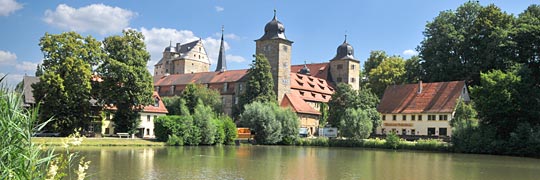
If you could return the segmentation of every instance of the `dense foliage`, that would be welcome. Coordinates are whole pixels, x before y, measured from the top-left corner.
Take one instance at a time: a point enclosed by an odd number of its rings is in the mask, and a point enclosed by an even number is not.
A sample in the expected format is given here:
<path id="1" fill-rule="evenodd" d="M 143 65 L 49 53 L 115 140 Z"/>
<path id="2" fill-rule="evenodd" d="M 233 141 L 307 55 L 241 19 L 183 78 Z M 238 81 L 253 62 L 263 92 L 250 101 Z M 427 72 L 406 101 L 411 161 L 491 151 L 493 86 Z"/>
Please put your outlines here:
<path id="1" fill-rule="evenodd" d="M 227 144 L 232 144 L 237 136 L 236 126 L 232 120 L 226 116 L 218 116 L 213 112 L 211 107 L 203 105 L 202 103 L 198 103 L 195 108 L 193 116 L 189 114 L 180 116 L 174 115 L 162 116 L 156 119 L 155 126 L 156 138 L 160 141 L 167 142 L 168 145 L 204 145 Z"/>
<path id="2" fill-rule="evenodd" d="M 36 75 L 40 80 L 38 83 L 32 85 L 34 97 L 40 108 L 39 120 L 43 122 L 53 117 L 55 120 L 49 123 L 46 128 L 55 132 L 59 132 L 63 135 L 67 135 L 72 133 L 74 129 L 84 127 L 91 122 L 93 113 L 91 107 L 90 101 L 92 92 L 91 80 L 92 74 L 91 66 L 97 64 L 102 57 L 101 43 L 90 36 L 85 38 L 74 32 L 68 32 L 56 35 L 46 33 L 40 40 L 39 44 L 44 56 L 43 63 L 38 68 Z"/>
<path id="3" fill-rule="evenodd" d="M 250 65 L 250 67 L 247 72 L 247 80 L 245 84 L 245 91 L 240 94 L 239 102 L 234 111 L 235 116 L 243 112 L 243 109 L 245 105 L 256 101 L 261 102 L 276 102 L 277 98 L 274 89 L 274 83 L 269 62 L 265 56 L 261 54 L 262 55 L 256 55 L 255 58 Z"/>
<path id="4" fill-rule="evenodd" d="M 381 124 L 380 114 L 377 112 L 376 108 L 379 102 L 379 100 L 375 94 L 368 90 L 363 90 L 357 91 L 352 89 L 350 85 L 343 83 L 339 83 L 331 99 L 328 103 L 329 108 L 328 113 L 328 124 L 339 129 L 347 128 L 344 126 L 350 126 L 351 121 L 345 118 L 347 108 L 357 109 L 361 109 L 367 116 L 371 121 L 371 126 L 372 130 L 370 133 L 374 132 L 374 129 Z M 347 120 L 348 122 L 344 122 Z"/>
<path id="5" fill-rule="evenodd" d="M 194 114 L 194 109 L 198 103 L 198 101 L 202 101 L 202 103 L 212 108 L 213 111 L 217 113 L 222 113 L 222 106 L 221 97 L 220 93 L 216 90 L 208 88 L 201 84 L 188 84 L 181 94 L 179 98 L 184 100 L 186 105 L 188 108 L 190 113 Z M 178 107 L 178 104 L 174 105 Z"/>
<path id="6" fill-rule="evenodd" d="M 369 116 L 368 112 L 361 109 L 359 109 L 347 108 L 344 115 L 340 131 L 342 136 L 345 137 L 353 139 L 364 139 L 368 137 L 372 131 L 372 121 Z"/>
<path id="7" fill-rule="evenodd" d="M 153 82 L 152 77 L 147 69 L 147 63 L 150 59 L 150 56 L 146 49 L 142 33 L 132 30 L 124 30 L 122 36 L 117 35 L 108 37 L 103 41 L 103 49 L 107 56 L 97 70 L 103 81 L 96 84 L 100 91 L 98 100 L 105 104 L 113 104 L 117 109 L 112 120 L 115 125 L 115 131 L 120 132 L 128 132 L 132 134 L 136 133 L 138 124 L 138 114 L 145 105 L 150 105 L 155 101 L 152 99 L 153 89 Z"/>
<path id="8" fill-rule="evenodd" d="M 255 132 L 255 139 L 258 144 L 293 144 L 298 137 L 300 127 L 298 118 L 294 112 L 289 108 L 285 109 L 280 108 L 276 103 L 270 102 L 263 103 L 256 101 L 247 105 L 246 104 L 244 112 L 240 116 L 241 123 L 245 125 Z"/>

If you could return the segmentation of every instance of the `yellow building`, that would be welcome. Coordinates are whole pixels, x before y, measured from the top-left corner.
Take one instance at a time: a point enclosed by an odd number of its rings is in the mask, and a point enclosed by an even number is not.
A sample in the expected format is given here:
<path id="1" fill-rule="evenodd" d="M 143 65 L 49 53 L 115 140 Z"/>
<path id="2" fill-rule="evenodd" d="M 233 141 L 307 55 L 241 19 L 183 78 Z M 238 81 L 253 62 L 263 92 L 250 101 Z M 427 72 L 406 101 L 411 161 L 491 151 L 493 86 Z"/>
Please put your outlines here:
<path id="1" fill-rule="evenodd" d="M 380 104 L 377 109 L 381 115 L 382 125 L 377 128 L 376 134 L 383 135 L 392 131 L 400 135 L 419 136 L 429 136 L 450 137 L 452 133 L 450 122 L 453 118 L 458 99 L 462 99 L 466 102 L 470 101 L 468 90 L 464 81 L 439 82 L 429 83 L 422 83 L 421 81 L 417 84 L 393 85 L 387 87 Z"/>

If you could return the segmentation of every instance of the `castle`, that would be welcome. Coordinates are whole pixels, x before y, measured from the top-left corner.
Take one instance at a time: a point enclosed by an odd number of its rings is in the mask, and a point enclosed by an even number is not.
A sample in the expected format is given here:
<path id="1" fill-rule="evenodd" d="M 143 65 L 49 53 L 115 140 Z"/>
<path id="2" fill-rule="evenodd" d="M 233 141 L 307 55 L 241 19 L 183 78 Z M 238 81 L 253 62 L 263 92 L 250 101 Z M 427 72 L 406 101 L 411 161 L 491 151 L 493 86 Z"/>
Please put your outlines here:
<path id="1" fill-rule="evenodd" d="M 291 65 L 291 54 L 293 41 L 286 38 L 284 25 L 277 19 L 275 10 L 273 19 L 265 25 L 263 36 L 256 40 L 256 54 L 263 54 L 269 61 L 274 82 L 274 90 L 281 106 L 287 106 L 297 113 L 300 120 L 301 128 L 306 128 L 310 134 L 314 133 L 319 125 L 320 107 L 320 103 L 327 103 L 334 92 L 337 83 L 346 83 L 351 85 L 353 89 L 359 89 L 360 63 L 354 56 L 354 48 L 347 43 L 346 36 L 343 43 L 338 46 L 336 56 L 327 62 L 321 63 L 297 65 Z M 217 90 L 221 93 L 224 111 L 227 115 L 232 115 L 232 108 L 238 103 L 239 95 L 244 91 L 247 69 L 235 70 L 227 70 L 223 41 L 223 32 L 222 32 L 220 49 L 216 71 L 209 71 L 210 62 L 201 40 L 198 40 L 184 44 L 177 43 L 175 47 L 170 45 L 164 49 L 162 59 L 155 65 L 154 74 L 154 87 L 161 97 L 180 95 L 183 89 L 190 83 L 203 84 L 209 88 Z"/>

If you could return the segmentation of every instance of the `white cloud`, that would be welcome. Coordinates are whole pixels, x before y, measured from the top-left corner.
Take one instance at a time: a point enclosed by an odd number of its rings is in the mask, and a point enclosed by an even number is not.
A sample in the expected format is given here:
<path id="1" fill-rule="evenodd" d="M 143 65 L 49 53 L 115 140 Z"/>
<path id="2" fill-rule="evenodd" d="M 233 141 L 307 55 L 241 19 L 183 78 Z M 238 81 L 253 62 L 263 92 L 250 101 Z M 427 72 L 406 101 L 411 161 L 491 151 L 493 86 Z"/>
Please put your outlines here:
<path id="1" fill-rule="evenodd" d="M 154 65 L 161 59 L 163 50 L 172 42 L 173 47 L 177 42 L 182 44 L 194 41 L 200 39 L 192 31 L 188 30 L 180 30 L 168 28 L 155 28 L 147 29 L 143 27 L 140 30 L 145 37 L 145 41 L 147 48 L 151 55 L 151 61 L 147 65 L 151 73 L 153 73 Z M 216 64 L 217 59 L 219 52 L 220 43 L 221 43 L 219 38 L 207 37 L 202 39 L 204 47 L 210 60 L 212 64 Z M 228 55 L 225 57 L 232 62 L 242 62 L 245 60 L 242 56 Z M 226 51 L 230 48 L 229 44 L 225 41 L 224 46 Z"/>
<path id="2" fill-rule="evenodd" d="M 76 9 L 65 4 L 61 4 L 57 6 L 56 10 L 46 10 L 44 21 L 49 24 L 60 28 L 65 29 L 83 32 L 90 31 L 97 32 L 101 34 L 105 34 L 114 32 L 118 32 L 129 26 L 130 21 L 137 13 L 117 7 L 113 7 L 102 4 L 94 4 Z"/>
<path id="3" fill-rule="evenodd" d="M 402 54 L 406 56 L 411 56 L 418 55 L 418 52 L 414 50 L 410 49 L 408 49 L 402 52 Z"/>
<path id="4" fill-rule="evenodd" d="M 226 55 L 226 60 L 230 62 L 244 62 L 245 60 L 245 58 L 241 56 L 230 55 Z"/>
<path id="5" fill-rule="evenodd" d="M 216 12 L 220 12 L 224 11 L 224 8 L 220 6 L 215 6 L 215 8 Z"/>
<path id="6" fill-rule="evenodd" d="M 19 83 L 20 82 L 21 82 L 24 76 L 24 74 L 18 74 L 4 73 L 0 73 L 0 78 L 5 77 L 4 81 L 1 83 L 5 83 L 9 86 L 13 87 Z M 7 76 L 4 75 L 8 74 L 7 75 Z"/>
<path id="7" fill-rule="evenodd" d="M 37 66 L 37 63 L 30 62 L 26 61 L 21 62 L 23 63 L 19 63 L 15 64 L 15 68 L 18 70 L 21 70 L 26 72 L 27 71 L 32 71 L 36 70 Z"/>
<path id="8" fill-rule="evenodd" d="M 24 6 L 14 0 L 0 0 L 0 16 L 7 16 L 16 11 L 22 8 Z"/>
<path id="9" fill-rule="evenodd" d="M 0 50 L 0 64 L 10 64 L 15 61 L 16 61 L 17 57 L 16 54 L 12 53 L 8 51 L 6 51 Z"/>

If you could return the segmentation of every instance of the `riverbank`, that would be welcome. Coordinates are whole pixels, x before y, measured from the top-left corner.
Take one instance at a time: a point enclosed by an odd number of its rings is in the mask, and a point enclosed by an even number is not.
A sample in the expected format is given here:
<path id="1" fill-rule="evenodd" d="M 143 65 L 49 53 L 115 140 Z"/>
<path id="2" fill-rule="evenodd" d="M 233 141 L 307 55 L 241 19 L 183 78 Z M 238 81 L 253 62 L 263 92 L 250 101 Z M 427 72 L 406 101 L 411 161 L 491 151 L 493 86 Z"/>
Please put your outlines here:
<path id="1" fill-rule="evenodd" d="M 160 142 L 156 140 L 143 139 L 117 138 L 85 138 L 79 146 L 165 146 L 165 142 Z M 32 142 L 39 145 L 52 146 L 61 146 L 69 139 L 66 137 L 33 137 Z"/>
<path id="2" fill-rule="evenodd" d="M 434 139 L 422 139 L 415 141 L 408 141 L 400 140 L 394 143 L 396 144 L 389 143 L 384 139 L 374 138 L 376 139 L 364 139 L 360 140 L 344 139 L 337 139 L 317 138 L 312 139 L 299 139 L 296 144 L 298 146 L 312 146 L 335 147 L 353 147 L 366 148 L 389 149 L 396 149 L 419 150 L 432 151 L 447 152 L 451 152 L 451 147 L 449 143 Z"/>

